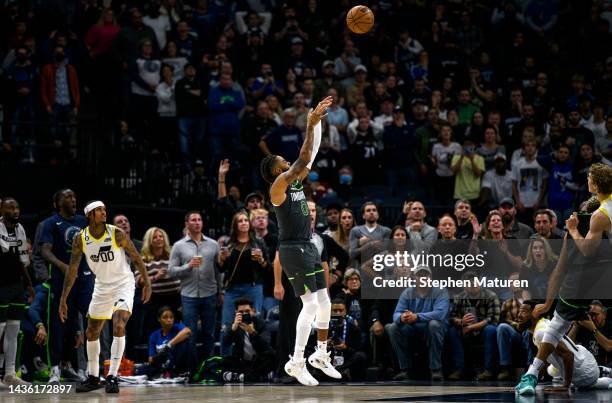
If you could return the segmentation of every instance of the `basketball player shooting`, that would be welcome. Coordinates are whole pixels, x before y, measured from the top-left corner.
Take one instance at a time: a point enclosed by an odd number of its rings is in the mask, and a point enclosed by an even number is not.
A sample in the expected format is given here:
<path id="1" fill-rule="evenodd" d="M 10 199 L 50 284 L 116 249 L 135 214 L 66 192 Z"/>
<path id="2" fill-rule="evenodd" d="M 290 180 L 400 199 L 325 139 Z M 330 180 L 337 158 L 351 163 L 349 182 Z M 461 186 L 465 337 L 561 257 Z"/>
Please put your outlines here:
<path id="1" fill-rule="evenodd" d="M 111 347 L 111 360 L 105 388 L 107 393 L 119 393 L 117 374 L 125 346 L 125 326 L 131 314 L 135 290 L 135 279 L 126 258 L 126 252 L 137 267 L 144 281 L 142 296 L 143 303 L 147 303 L 151 296 L 151 284 L 143 262 L 133 243 L 122 230 L 114 226 L 106 224 L 106 207 L 101 201 L 92 201 L 83 210 L 90 224 L 74 238 L 70 264 L 64 283 L 59 310 L 60 319 L 65 322 L 68 316 L 67 298 L 78 274 L 78 266 L 84 253 L 89 267 L 95 275 L 94 291 L 88 311 L 88 323 L 86 333 L 87 341 L 88 379 L 77 386 L 76 392 L 88 392 L 100 388 L 99 373 L 99 356 L 100 352 L 99 335 L 106 320 L 113 319 L 113 339 Z"/>
<path id="2" fill-rule="evenodd" d="M 328 329 L 331 312 L 331 303 L 327 292 L 323 267 L 317 267 L 318 251 L 310 241 L 311 235 L 311 219 L 303 188 L 302 181 L 307 175 L 317 154 L 321 139 L 321 121 L 324 117 L 326 109 L 332 104 L 332 97 L 327 97 L 308 113 L 306 135 L 298 158 L 292 165 L 282 157 L 275 155 L 268 155 L 261 162 L 261 173 L 263 178 L 271 184 L 270 197 L 277 216 L 279 228 L 279 256 L 282 267 L 293 287 L 295 294 L 301 298 L 303 305 L 296 323 L 296 336 L 294 353 L 284 367 L 287 374 L 296 378 L 302 385 L 315 386 L 319 383 L 308 371 L 305 365 L 304 351 L 314 320 L 317 330 L 317 349 L 307 360 L 312 366 L 319 369 L 332 378 L 340 379 L 341 375 L 331 364 L 330 354 L 327 350 Z"/>

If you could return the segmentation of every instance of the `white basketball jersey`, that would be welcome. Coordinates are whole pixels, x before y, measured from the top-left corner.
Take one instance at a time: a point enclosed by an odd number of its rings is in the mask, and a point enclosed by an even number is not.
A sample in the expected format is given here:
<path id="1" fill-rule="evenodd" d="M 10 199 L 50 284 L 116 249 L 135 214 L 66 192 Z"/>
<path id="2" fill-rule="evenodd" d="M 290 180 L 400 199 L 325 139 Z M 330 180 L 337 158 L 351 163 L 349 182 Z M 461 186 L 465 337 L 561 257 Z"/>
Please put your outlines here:
<path id="1" fill-rule="evenodd" d="M 133 281 L 134 277 L 127 261 L 124 249 L 118 246 L 115 236 L 116 227 L 111 225 L 107 225 L 104 233 L 98 240 L 90 234 L 88 226 L 80 232 L 83 249 L 89 267 L 96 276 L 96 284 L 115 284 L 127 281 Z"/>

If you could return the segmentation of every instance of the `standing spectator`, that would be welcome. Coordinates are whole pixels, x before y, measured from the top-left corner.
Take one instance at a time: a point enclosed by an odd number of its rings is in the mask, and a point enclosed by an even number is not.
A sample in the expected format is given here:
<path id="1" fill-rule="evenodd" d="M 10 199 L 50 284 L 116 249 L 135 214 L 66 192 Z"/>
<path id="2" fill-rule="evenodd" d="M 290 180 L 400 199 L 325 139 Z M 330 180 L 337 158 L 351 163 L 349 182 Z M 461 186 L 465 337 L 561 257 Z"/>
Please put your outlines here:
<path id="1" fill-rule="evenodd" d="M 370 253 L 373 252 L 366 249 L 377 244 L 390 237 L 391 231 L 388 227 L 378 224 L 379 216 L 377 205 L 373 202 L 369 201 L 363 204 L 361 208 L 362 216 L 364 224 L 351 228 L 349 235 L 349 241 L 350 259 L 354 261 L 353 267 L 358 268 L 360 265 L 371 257 Z"/>
<path id="2" fill-rule="evenodd" d="M 481 176 L 484 171 L 485 166 L 483 157 L 475 153 L 475 143 L 472 138 L 466 137 L 463 142 L 463 148 L 461 154 L 454 155 L 451 161 L 451 168 L 455 176 L 454 199 L 469 199 L 472 205 L 476 205 L 480 192 Z"/>
<path id="3" fill-rule="evenodd" d="M 578 186 L 574 181 L 573 173 L 575 168 L 570 160 L 571 156 L 569 147 L 565 145 L 560 145 L 554 153 L 554 159 L 548 179 L 548 208 L 553 210 L 561 222 L 564 222 L 572 215 L 576 193 Z"/>
<path id="4" fill-rule="evenodd" d="M 472 207 L 470 201 L 465 199 L 460 199 L 455 202 L 454 209 L 454 214 L 456 221 L 456 239 L 473 239 L 474 231 L 479 227 L 478 220 L 475 214 L 472 213 Z M 477 238 L 480 234 L 476 233 Z"/>
<path id="5" fill-rule="evenodd" d="M 392 123 L 385 127 L 383 134 L 384 150 L 384 157 L 386 169 L 387 183 L 394 194 L 400 187 L 404 187 L 414 182 L 417 176 L 416 167 L 416 157 L 414 151 L 416 144 L 416 139 L 413 127 L 407 123 L 401 108 L 395 108 L 393 112 L 393 119 Z M 362 158 L 368 158 L 367 152 Z M 360 141 L 359 136 L 355 141 Z"/>
<path id="6" fill-rule="evenodd" d="M 471 96 L 469 89 L 463 89 L 459 91 L 457 99 L 458 102 L 457 111 L 459 115 L 459 124 L 470 124 L 475 113 L 480 111 L 479 107 L 475 105 L 472 101 Z"/>
<path id="7" fill-rule="evenodd" d="M 450 380 L 459 380 L 463 377 L 465 368 L 464 357 L 464 344 L 470 339 L 479 340 L 484 346 L 484 366 L 485 370 L 478 375 L 478 380 L 493 380 L 494 376 L 496 341 L 496 326 L 500 317 L 500 304 L 497 295 L 491 290 L 482 288 L 474 284 L 474 279 L 478 275 L 472 271 L 467 271 L 462 276 L 462 280 L 469 280 L 463 291 L 454 297 L 451 310 L 449 335 L 454 371 L 449 377 Z"/>
<path id="8" fill-rule="evenodd" d="M 2 220 L 0 224 L 0 263 L 3 268 L 3 274 L 0 283 L 0 336 L 4 335 L 5 372 L 2 383 L 6 386 L 11 385 L 30 385 L 17 376 L 15 366 L 18 347 L 18 341 L 20 322 L 25 319 L 24 298 L 24 291 L 28 292 L 28 303 L 33 302 L 35 295 L 31 280 L 26 267 L 30 264 L 27 248 L 27 242 L 25 230 L 19 222 L 20 210 L 18 202 L 10 197 L 2 199 Z"/>
<path id="9" fill-rule="evenodd" d="M 189 63 L 184 66 L 185 77 L 177 82 L 175 86 L 175 93 L 178 123 L 179 139 L 179 145 L 184 167 L 189 169 L 193 161 L 199 157 L 202 153 L 202 142 L 204 137 L 206 125 L 206 103 L 207 97 L 205 88 L 200 81 L 196 77 L 196 67 Z"/>
<path id="10" fill-rule="evenodd" d="M 558 6 L 556 2 L 550 2 L 543 0 L 531 0 L 527 5 L 525 9 L 525 20 L 526 24 L 538 38 L 546 38 L 550 37 L 551 33 L 557 22 L 558 14 Z"/>
<path id="11" fill-rule="evenodd" d="M 233 316 L 235 316 L 234 308 L 234 302 L 241 297 L 247 297 L 253 301 L 253 306 L 256 312 L 261 312 L 263 305 L 263 272 L 270 269 L 267 258 L 265 244 L 257 238 L 250 224 L 248 213 L 243 211 L 235 214 L 232 219 L 229 243 L 221 248 L 218 258 L 219 271 L 225 274 L 224 279 L 224 296 L 221 321 L 221 335 L 222 339 L 221 350 L 221 355 L 225 357 L 231 354 L 231 345 L 225 343 L 227 334 L 231 325 Z"/>
<path id="12" fill-rule="evenodd" d="M 531 348 L 531 333 L 520 328 L 518 313 L 521 304 L 524 303 L 523 292 L 522 288 L 515 288 L 512 297 L 504 302 L 501 309 L 500 322 L 497 328 L 497 344 L 500 360 L 500 371 L 497 377 L 497 381 L 507 381 L 514 377 L 511 373 L 513 352 L 512 347 L 516 345 L 520 346 L 520 351 L 527 353 L 527 365 L 530 365 L 533 358 L 533 354 Z M 518 279 L 516 272 L 510 279 Z"/>
<path id="13" fill-rule="evenodd" d="M 500 153 L 495 155 L 494 162 L 494 168 L 489 170 L 484 174 L 481 185 L 481 189 L 479 205 L 486 209 L 493 209 L 497 207 L 503 199 L 512 198 L 512 174 L 507 168 L 507 158 L 505 154 Z"/>
<path id="14" fill-rule="evenodd" d="M 485 170 L 487 171 L 493 169 L 495 164 L 495 159 L 498 154 L 506 154 L 505 146 L 498 144 L 497 139 L 499 137 L 497 129 L 493 126 L 487 126 L 484 131 L 484 143 L 475 151 L 484 158 L 485 162 Z"/>
<path id="15" fill-rule="evenodd" d="M 169 277 L 178 277 L 181 281 L 181 297 L 183 309 L 183 319 L 185 324 L 192 332 L 190 339 L 191 351 L 196 352 L 196 344 L 201 338 L 204 344 L 204 357 L 210 356 L 213 352 L 217 305 L 220 298 L 220 277 L 216 264 L 219 248 L 216 241 L 202 234 L 202 222 L 201 213 L 192 210 L 185 215 L 186 236 L 174 244 L 172 248 L 168 270 Z M 201 330 L 198 330 L 198 319 L 202 325 Z"/>
<path id="16" fill-rule="evenodd" d="M 537 143 L 534 141 L 527 141 L 524 147 L 525 155 L 512 167 L 513 196 L 516 201 L 516 206 L 520 217 L 523 222 L 531 223 L 533 214 L 535 210 L 544 204 L 544 199 L 548 187 L 547 183 L 548 174 L 536 159 L 537 149 Z"/>
<path id="17" fill-rule="evenodd" d="M 592 131 L 582 125 L 580 111 L 576 108 L 571 108 L 568 115 L 568 125 L 563 132 L 563 137 L 566 139 L 564 143 L 571 147 L 572 155 L 576 155 L 582 144 L 588 144 L 594 147 L 595 139 Z"/>
<path id="18" fill-rule="evenodd" d="M 336 79 L 335 64 L 332 60 L 325 60 L 322 64 L 321 78 L 318 78 L 315 82 L 315 90 L 313 96 L 315 100 L 322 99 L 326 96 L 331 95 L 329 91 L 333 88 L 335 91 L 335 99 L 333 103 L 343 105 L 345 96 L 344 88 L 338 80 Z"/>
<path id="19" fill-rule="evenodd" d="M 240 143 L 240 113 L 245 105 L 245 100 L 242 93 L 234 89 L 231 74 L 223 73 L 220 77 L 219 85 L 211 89 L 208 98 L 208 106 L 210 113 L 210 120 L 209 131 L 210 137 L 209 145 L 211 149 L 211 167 L 215 167 L 220 159 L 224 158 L 229 154 L 235 160 L 242 159 L 242 149 Z M 237 158 L 239 154 L 241 158 Z"/>
<path id="20" fill-rule="evenodd" d="M 432 244 L 438 237 L 438 232 L 435 227 L 429 225 L 425 220 L 427 213 L 424 204 L 419 201 L 415 201 L 410 204 L 406 218 L 406 230 L 408 231 L 410 239 L 425 241 Z"/>
<path id="21" fill-rule="evenodd" d="M 365 102 L 365 90 L 371 85 L 367 80 L 367 69 L 364 65 L 360 64 L 355 67 L 353 72 L 354 78 L 349 80 L 347 84 L 345 84 L 346 92 L 346 106 L 351 107 L 357 106 L 356 105 L 361 102 Z"/>
<path id="22" fill-rule="evenodd" d="M 362 185 L 371 185 L 379 182 L 377 172 L 379 172 L 382 159 L 381 153 L 383 146 L 381 143 L 380 138 L 375 132 L 375 128 L 370 123 L 370 118 L 363 117 L 358 119 L 358 124 L 355 129 L 355 136 L 349 148 L 349 154 L 352 161 L 359 161 L 360 163 L 355 166 L 356 182 Z M 399 131 L 404 129 L 400 126 L 397 126 Z M 403 155 L 402 160 L 407 159 Z"/>
<path id="23" fill-rule="evenodd" d="M 417 340 L 424 339 L 428 350 L 431 378 L 434 382 L 443 380 L 442 367 L 442 352 L 446 330 L 446 322 L 449 311 L 449 299 L 446 289 L 437 287 L 433 288 L 426 286 L 420 283 L 431 277 L 431 269 L 427 266 L 420 266 L 415 269 L 414 274 L 416 282 L 416 287 L 410 287 L 403 291 L 399 299 L 393 315 L 393 323 L 385 325 L 385 329 L 388 334 L 397 358 L 400 371 L 393 380 L 406 380 L 414 377 L 412 358 L 418 347 Z"/>
<path id="24" fill-rule="evenodd" d="M 53 56 L 54 62 L 48 64 L 42 69 L 41 78 L 41 92 L 42 102 L 47 112 L 51 116 L 52 128 L 51 135 L 57 147 L 64 147 L 64 152 L 69 144 L 69 126 L 77 115 L 80 107 L 80 95 L 78 75 L 75 68 L 66 61 L 64 46 L 55 46 Z"/>
<path id="25" fill-rule="evenodd" d="M 357 67 L 362 64 L 362 60 L 359 56 L 359 49 L 354 45 L 353 41 L 349 39 L 345 41 L 344 46 L 342 53 L 335 59 L 335 73 L 338 77 L 345 78 L 351 76 L 351 74 L 357 72 Z"/>
<path id="26" fill-rule="evenodd" d="M 272 233 L 268 230 L 269 222 L 269 211 L 263 208 L 255 208 L 250 211 L 249 215 L 249 219 L 257 240 L 261 241 L 265 247 L 265 258 L 267 262 L 273 262 L 276 251 L 278 247 L 278 236 Z M 263 297 L 262 312 L 266 314 L 269 310 L 278 305 L 278 301 L 274 297 L 273 293 L 274 281 L 273 271 L 268 269 L 262 273 L 263 281 Z"/>
<path id="27" fill-rule="evenodd" d="M 262 138 L 268 135 L 277 125 L 271 116 L 271 112 L 269 106 L 265 101 L 261 100 L 256 103 L 256 107 L 254 112 L 243 117 L 241 124 L 241 142 L 249 148 L 248 166 L 255 166 L 265 156 L 259 147 Z M 257 189 L 261 188 L 261 176 L 257 170 L 253 170 L 251 175 L 250 175 L 252 186 Z"/>
<path id="28" fill-rule="evenodd" d="M 148 14 L 143 19 L 143 24 L 153 30 L 160 50 L 166 48 L 167 35 L 170 30 L 171 32 L 171 26 L 169 17 L 160 13 L 160 5 L 158 0 L 150 2 Z"/>
<path id="29" fill-rule="evenodd" d="M 50 267 L 50 312 L 58 312 L 64 283 L 64 279 L 71 257 L 73 240 L 87 224 L 86 217 L 76 214 L 76 195 L 71 189 L 63 189 L 56 192 L 53 197 L 54 207 L 57 212 L 43 222 L 43 227 L 38 242 L 41 248 L 41 254 Z M 94 276 L 83 259 L 80 263 L 76 282 L 68 297 L 68 303 L 75 308 L 70 310 L 73 314 L 69 319 L 68 323 L 76 328 L 77 318 L 79 312 L 86 318 L 94 287 Z M 59 315 L 50 315 L 49 329 L 50 333 L 49 346 L 51 367 L 50 376 L 50 382 L 60 382 L 59 364 L 63 357 L 64 349 L 64 338 L 68 325 L 60 321 Z"/>
<path id="30" fill-rule="evenodd" d="M 574 322 L 568 334 L 571 339 L 587 348 L 596 358 L 599 365 L 605 366 L 609 366 L 612 359 L 611 355 L 612 347 L 612 323 L 607 320 L 607 310 L 599 300 L 593 300 L 590 305 L 590 309 L 588 319 Z"/>
<path id="31" fill-rule="evenodd" d="M 267 135 L 262 138 L 259 144 L 260 150 L 266 155 L 270 154 L 281 155 L 289 161 L 295 161 L 298 157 L 302 141 L 301 131 L 295 125 L 296 116 L 294 111 L 288 108 L 283 111 L 282 124 L 274 129 Z"/>
<path id="32" fill-rule="evenodd" d="M 346 130 L 349 123 L 349 119 L 348 112 L 341 105 L 342 99 L 338 97 L 339 91 L 335 88 L 329 88 L 326 95 L 332 97 L 332 103 L 327 111 L 327 115 L 328 115 L 326 120 L 329 125 L 335 126 L 338 131 L 343 134 L 346 133 Z M 347 145 L 345 139 L 342 149 L 346 149 Z"/>
<path id="33" fill-rule="evenodd" d="M 158 152 L 162 149 L 162 145 L 169 144 L 168 137 L 171 139 L 176 138 L 176 117 L 175 82 L 172 66 L 163 64 L 161 68 L 161 81 L 157 87 L 155 92 L 157 97 L 159 121 L 155 130 L 156 134 L 152 140 L 153 149 Z"/>
<path id="34" fill-rule="evenodd" d="M 439 137 L 440 141 L 434 144 L 431 153 L 432 161 L 435 168 L 436 188 L 438 199 L 442 204 L 449 204 L 453 198 L 453 192 L 455 181 L 455 176 L 451 166 L 451 162 L 455 155 L 460 155 L 462 152 L 461 146 L 456 142 L 452 141 L 452 130 L 449 124 L 441 124 Z"/>
<path id="35" fill-rule="evenodd" d="M 130 111 L 131 125 L 136 128 L 138 138 L 142 140 L 151 140 L 146 136 L 153 131 L 153 123 L 152 118 L 156 116 L 157 106 L 156 89 L 160 81 L 161 61 L 153 57 L 153 42 L 149 40 L 144 40 L 140 45 L 140 52 L 139 57 L 129 63 L 129 71 L 131 82 Z"/>
<path id="36" fill-rule="evenodd" d="M 123 70 L 127 72 L 128 65 L 136 59 L 140 53 L 140 48 L 143 41 L 147 40 L 151 42 L 153 51 L 159 50 L 159 46 L 157 42 L 156 36 L 154 31 L 143 23 L 143 17 L 141 12 L 136 7 L 129 13 L 130 19 L 130 24 L 124 27 L 118 34 L 115 40 L 115 50 L 117 58 L 122 64 Z"/>
<path id="37" fill-rule="evenodd" d="M 28 47 L 20 46 L 16 50 L 16 59 L 8 68 L 5 72 L 5 76 L 11 102 L 7 104 L 12 112 L 12 143 L 16 145 L 23 145 L 22 154 L 23 161 L 34 162 L 34 151 L 30 146 L 35 145 L 36 140 L 35 136 L 34 117 L 34 91 L 38 73 L 37 69 L 30 59 Z"/>
<path id="38" fill-rule="evenodd" d="M 92 67 L 91 77 L 94 77 L 91 83 L 97 98 L 97 104 L 98 110 L 105 112 L 111 116 L 118 111 L 117 107 L 119 92 L 119 86 L 117 82 L 119 78 L 119 71 L 113 53 L 113 44 L 121 29 L 115 18 L 114 11 L 110 8 L 105 8 L 100 15 L 98 21 L 86 33 L 84 40 L 92 60 L 91 69 Z"/>
<path id="39" fill-rule="evenodd" d="M 173 72 L 173 77 L 175 82 L 181 79 L 185 76 L 185 67 L 188 63 L 188 59 L 183 56 L 178 54 L 178 49 L 176 43 L 172 39 L 166 43 L 166 46 L 162 55 L 162 63 L 172 66 Z"/>
<path id="40" fill-rule="evenodd" d="M 152 293 L 150 301 L 144 306 L 145 312 L 145 334 L 149 334 L 157 327 L 158 311 L 161 307 L 166 306 L 170 307 L 173 312 L 178 312 L 181 305 L 181 283 L 179 278 L 171 278 L 168 274 L 168 270 L 171 247 L 167 233 L 163 229 L 156 227 L 151 227 L 145 232 L 141 254 L 149 277 L 152 284 Z M 143 283 L 140 275 L 136 274 L 135 278 L 137 286 L 142 287 Z"/>
<path id="41" fill-rule="evenodd" d="M 529 239 L 533 234 L 531 227 L 518 220 L 517 215 L 517 211 L 515 203 L 512 198 L 503 198 L 499 204 L 499 212 L 501 213 L 503 225 L 503 231 L 507 236 L 518 239 Z"/>
<path id="42" fill-rule="evenodd" d="M 527 251 L 527 256 L 520 270 L 520 279 L 529 281 L 529 286 L 525 291 L 527 298 L 538 301 L 546 300 L 549 279 L 558 261 L 558 256 L 553 251 L 549 242 L 544 238 L 538 236 L 530 241 Z"/>
<path id="43" fill-rule="evenodd" d="M 178 53 L 180 55 L 187 58 L 190 62 L 195 63 L 199 61 L 199 55 L 197 43 L 197 34 L 193 32 L 188 22 L 184 20 L 178 23 L 176 29 L 176 33 L 173 38 L 177 45 Z"/>

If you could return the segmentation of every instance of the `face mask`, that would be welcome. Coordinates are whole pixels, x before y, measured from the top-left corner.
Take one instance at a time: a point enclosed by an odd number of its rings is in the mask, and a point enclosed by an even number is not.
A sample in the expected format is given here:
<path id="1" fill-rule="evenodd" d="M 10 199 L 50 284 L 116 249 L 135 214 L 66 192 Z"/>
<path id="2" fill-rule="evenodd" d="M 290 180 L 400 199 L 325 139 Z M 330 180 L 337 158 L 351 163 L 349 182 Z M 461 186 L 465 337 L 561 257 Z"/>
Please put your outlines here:
<path id="1" fill-rule="evenodd" d="M 308 178 L 310 182 L 314 182 L 318 181 L 319 177 L 319 175 L 318 173 L 313 171 L 308 174 Z"/>
<path id="2" fill-rule="evenodd" d="M 64 59 L 66 57 L 62 54 L 56 54 L 55 53 L 54 58 L 57 62 L 62 62 Z"/>
<path id="3" fill-rule="evenodd" d="M 352 175 L 348 174 L 344 174 L 340 175 L 340 184 L 347 185 L 351 183 L 352 181 Z"/>

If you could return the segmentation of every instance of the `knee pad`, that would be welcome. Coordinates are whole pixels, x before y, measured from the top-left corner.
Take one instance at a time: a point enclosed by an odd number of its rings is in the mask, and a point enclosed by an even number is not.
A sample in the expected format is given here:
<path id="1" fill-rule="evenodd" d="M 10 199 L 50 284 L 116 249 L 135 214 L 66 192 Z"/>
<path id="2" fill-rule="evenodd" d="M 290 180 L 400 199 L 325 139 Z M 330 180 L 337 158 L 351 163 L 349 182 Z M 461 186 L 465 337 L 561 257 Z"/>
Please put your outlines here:
<path id="1" fill-rule="evenodd" d="M 327 293 L 327 289 L 320 289 L 315 293 L 318 305 L 317 309 L 316 318 L 316 325 L 317 329 L 328 329 L 331 315 L 331 302 Z"/>
<path id="2" fill-rule="evenodd" d="M 303 306 L 301 312 L 309 316 L 313 317 L 317 314 L 318 305 L 315 294 L 311 293 L 307 293 L 300 297 L 302 301 Z"/>
<path id="3" fill-rule="evenodd" d="M 556 347 L 560 341 L 569 329 L 572 322 L 566 320 L 562 318 L 556 313 L 555 313 L 553 318 L 548 325 L 544 331 L 541 341 L 547 343 L 551 344 Z M 536 325 L 536 334 L 538 330 Z"/>

